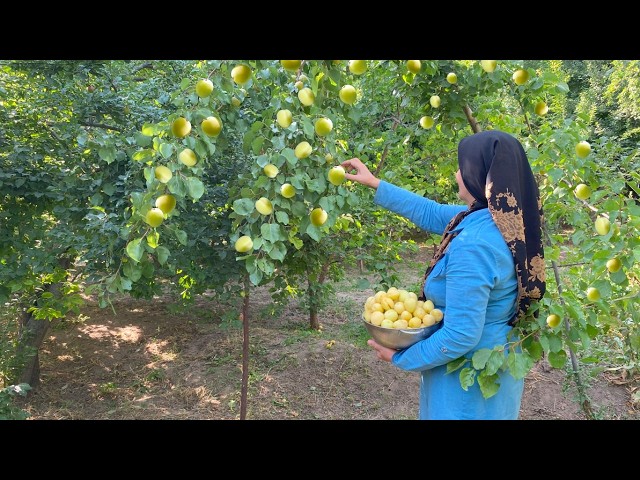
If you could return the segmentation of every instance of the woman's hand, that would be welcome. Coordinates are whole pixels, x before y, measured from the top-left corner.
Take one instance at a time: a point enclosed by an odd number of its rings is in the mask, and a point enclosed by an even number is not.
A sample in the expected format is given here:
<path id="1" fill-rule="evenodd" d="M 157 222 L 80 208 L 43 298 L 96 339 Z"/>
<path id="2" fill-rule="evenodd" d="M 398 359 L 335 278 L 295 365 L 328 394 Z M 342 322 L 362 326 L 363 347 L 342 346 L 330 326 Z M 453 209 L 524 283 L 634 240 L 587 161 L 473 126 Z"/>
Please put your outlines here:
<path id="1" fill-rule="evenodd" d="M 396 350 L 379 345 L 375 340 L 369 339 L 367 342 L 369 346 L 371 346 L 376 352 L 377 357 L 382 360 L 389 362 L 391 362 L 392 357 L 396 352 Z"/>
<path id="2" fill-rule="evenodd" d="M 351 180 L 357 182 L 375 189 L 379 186 L 380 180 L 374 176 L 359 158 L 354 158 L 344 161 L 341 165 L 343 166 L 346 172 L 345 177 L 347 180 Z M 357 173 L 351 173 L 354 169 Z"/>

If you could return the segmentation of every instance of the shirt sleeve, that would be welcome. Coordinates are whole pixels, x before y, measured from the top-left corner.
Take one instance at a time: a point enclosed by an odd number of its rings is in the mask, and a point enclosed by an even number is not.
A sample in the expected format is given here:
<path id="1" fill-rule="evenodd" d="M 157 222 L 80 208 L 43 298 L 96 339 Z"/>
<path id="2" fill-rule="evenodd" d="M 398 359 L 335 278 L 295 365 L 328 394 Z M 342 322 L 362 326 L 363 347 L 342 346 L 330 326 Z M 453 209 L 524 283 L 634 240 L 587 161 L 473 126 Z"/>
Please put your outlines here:
<path id="1" fill-rule="evenodd" d="M 497 263 L 490 246 L 482 243 L 463 243 L 455 248 L 452 242 L 446 267 L 443 273 L 446 277 L 446 303 L 443 326 L 430 337 L 394 354 L 392 358 L 392 363 L 403 370 L 418 371 L 429 369 L 445 364 L 471 351 L 480 341 L 484 326 L 487 307 L 491 289 L 498 282 Z"/>
<path id="2" fill-rule="evenodd" d="M 381 180 L 374 197 L 374 202 L 379 205 L 404 217 L 411 221 L 417 226 L 427 231 L 438 234 L 442 234 L 450 220 L 458 213 L 468 208 L 463 205 L 457 205 L 441 204 L 384 181 Z"/>

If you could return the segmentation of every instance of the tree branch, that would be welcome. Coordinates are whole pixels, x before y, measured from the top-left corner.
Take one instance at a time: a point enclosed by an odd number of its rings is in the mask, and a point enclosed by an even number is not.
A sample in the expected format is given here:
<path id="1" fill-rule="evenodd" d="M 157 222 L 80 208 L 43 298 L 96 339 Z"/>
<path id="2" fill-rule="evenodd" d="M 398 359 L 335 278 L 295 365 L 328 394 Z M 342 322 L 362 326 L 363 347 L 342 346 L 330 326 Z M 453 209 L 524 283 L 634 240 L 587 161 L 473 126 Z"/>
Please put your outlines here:
<path id="1" fill-rule="evenodd" d="M 101 128 L 121 132 L 124 130 L 121 128 L 105 124 L 85 121 L 79 121 L 78 123 L 83 126 Z"/>
<path id="2" fill-rule="evenodd" d="M 472 111 L 468 105 L 463 106 L 463 111 L 472 129 L 473 133 L 478 133 L 483 130 L 482 129 L 473 115 Z"/>

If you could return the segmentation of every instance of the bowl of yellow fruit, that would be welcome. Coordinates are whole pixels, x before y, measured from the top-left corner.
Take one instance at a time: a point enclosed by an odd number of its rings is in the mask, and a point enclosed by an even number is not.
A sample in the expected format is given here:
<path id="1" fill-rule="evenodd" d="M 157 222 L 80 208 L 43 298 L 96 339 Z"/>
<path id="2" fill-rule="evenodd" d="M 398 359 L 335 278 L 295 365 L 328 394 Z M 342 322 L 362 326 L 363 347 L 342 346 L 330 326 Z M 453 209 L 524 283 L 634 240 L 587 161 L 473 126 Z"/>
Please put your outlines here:
<path id="1" fill-rule="evenodd" d="M 363 322 L 371 337 L 379 344 L 389 348 L 398 349 L 403 349 L 429 337 L 442 327 L 443 312 L 435 307 L 431 300 L 420 301 L 415 293 L 395 287 L 391 287 L 386 291 L 382 290 L 377 292 L 374 296 L 369 297 L 365 303 L 363 314 Z"/>

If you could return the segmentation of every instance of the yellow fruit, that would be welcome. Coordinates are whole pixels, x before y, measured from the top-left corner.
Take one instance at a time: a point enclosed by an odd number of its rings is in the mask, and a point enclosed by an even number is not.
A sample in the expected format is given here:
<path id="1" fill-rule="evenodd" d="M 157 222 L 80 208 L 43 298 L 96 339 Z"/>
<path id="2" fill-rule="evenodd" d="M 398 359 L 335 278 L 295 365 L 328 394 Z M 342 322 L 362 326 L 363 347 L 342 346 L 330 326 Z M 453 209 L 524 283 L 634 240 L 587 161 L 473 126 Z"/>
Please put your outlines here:
<path id="1" fill-rule="evenodd" d="M 412 313 L 409 312 L 405 310 L 404 310 L 400 313 L 399 318 L 402 319 L 406 320 L 408 321 L 412 319 L 413 317 Z"/>
<path id="2" fill-rule="evenodd" d="M 173 211 L 176 205 L 176 199 L 173 195 L 169 194 L 165 194 L 158 197 L 155 202 L 155 206 L 161 210 L 164 214 L 168 214 Z"/>
<path id="3" fill-rule="evenodd" d="M 326 163 L 332 163 L 334 159 L 334 158 L 331 153 L 327 153 L 325 156 Z"/>
<path id="4" fill-rule="evenodd" d="M 423 116 L 422 118 L 421 116 L 419 123 L 421 127 L 425 129 L 429 129 L 433 127 L 434 123 L 434 121 L 433 117 L 429 116 Z"/>
<path id="5" fill-rule="evenodd" d="M 398 300 L 402 302 L 406 301 L 408 297 L 408 291 L 407 291 L 403 289 L 399 289 L 399 291 Z"/>
<path id="6" fill-rule="evenodd" d="M 172 176 L 172 172 L 171 171 L 168 167 L 164 166 L 159 166 L 155 168 L 154 174 L 155 178 L 159 180 L 162 183 L 167 183 L 171 180 Z"/>
<path id="7" fill-rule="evenodd" d="M 315 95 L 311 89 L 307 87 L 301 89 L 298 93 L 298 97 L 301 103 L 305 106 L 312 106 L 315 100 Z"/>
<path id="8" fill-rule="evenodd" d="M 367 69 L 367 65 L 365 60 L 350 60 L 348 66 L 350 72 L 354 74 L 359 75 L 363 74 Z"/>
<path id="9" fill-rule="evenodd" d="M 235 83 L 242 85 L 248 82 L 251 76 L 251 69 L 246 65 L 241 64 L 234 67 L 231 72 L 231 76 Z"/>
<path id="10" fill-rule="evenodd" d="M 211 80 L 207 79 L 200 79 L 196 84 L 195 88 L 197 95 L 201 98 L 208 97 L 212 93 L 213 89 L 213 84 Z"/>
<path id="11" fill-rule="evenodd" d="M 420 72 L 421 68 L 421 64 L 420 60 L 408 60 L 406 64 L 408 70 L 412 73 L 416 74 Z"/>
<path id="12" fill-rule="evenodd" d="M 328 173 L 328 179 L 333 185 L 337 186 L 344 182 L 345 178 L 345 170 L 342 166 L 338 165 L 331 168 Z"/>
<path id="13" fill-rule="evenodd" d="M 263 215 L 270 215 L 273 211 L 273 207 L 271 201 L 265 197 L 261 197 L 255 202 L 255 206 L 259 213 Z"/>
<path id="14" fill-rule="evenodd" d="M 178 138 L 182 138 L 186 136 L 190 133 L 191 129 L 191 123 L 187 119 L 183 117 L 179 117 L 173 121 L 171 126 L 171 130 L 174 136 Z"/>
<path id="15" fill-rule="evenodd" d="M 384 317 L 389 320 L 393 322 L 394 322 L 399 319 L 399 314 L 393 309 L 387 309 L 384 313 Z"/>
<path id="16" fill-rule="evenodd" d="M 384 319 L 384 314 L 380 311 L 373 311 L 371 315 L 371 323 L 374 325 L 380 326 Z"/>
<path id="17" fill-rule="evenodd" d="M 416 299 L 412 297 L 408 297 L 404 302 L 404 306 L 407 311 L 411 313 L 412 313 L 416 310 L 417 306 L 417 299 Z"/>
<path id="18" fill-rule="evenodd" d="M 546 322 L 549 327 L 553 328 L 557 327 L 560 323 L 561 322 L 561 318 L 556 314 L 552 314 L 547 317 Z"/>
<path id="19" fill-rule="evenodd" d="M 405 320 L 399 319 L 395 321 L 394 320 L 393 327 L 395 329 L 404 329 L 408 328 L 408 322 Z"/>
<path id="20" fill-rule="evenodd" d="M 457 75 L 453 72 L 451 72 L 447 74 L 446 80 L 451 84 L 456 84 L 457 82 Z"/>
<path id="21" fill-rule="evenodd" d="M 517 69 L 513 74 L 512 78 L 514 82 L 518 85 L 522 85 L 526 83 L 527 82 L 529 78 L 529 72 L 523 69 Z"/>
<path id="22" fill-rule="evenodd" d="M 280 191 L 281 195 L 286 198 L 291 198 L 295 196 L 296 194 L 296 189 L 290 183 L 286 183 L 281 186 Z"/>
<path id="23" fill-rule="evenodd" d="M 595 221 L 595 228 L 596 232 L 600 235 L 605 235 L 609 233 L 610 229 L 610 223 L 609 219 L 603 216 L 598 216 Z"/>
<path id="24" fill-rule="evenodd" d="M 185 165 L 189 167 L 194 166 L 197 162 L 197 158 L 195 153 L 192 149 L 185 148 L 180 152 L 178 156 L 178 160 Z"/>
<path id="25" fill-rule="evenodd" d="M 263 169 L 264 172 L 267 177 L 271 178 L 275 178 L 279 172 L 278 168 L 275 165 L 271 164 L 267 164 Z"/>
<path id="26" fill-rule="evenodd" d="M 299 159 L 303 159 L 309 157 L 312 152 L 312 148 L 310 144 L 306 141 L 301 141 L 295 148 L 294 152 L 295 156 Z"/>
<path id="27" fill-rule="evenodd" d="M 588 156 L 591 150 L 591 148 L 590 144 L 586 141 L 580 141 L 580 142 L 576 144 L 575 148 L 576 154 L 579 158 L 584 158 Z"/>
<path id="28" fill-rule="evenodd" d="M 428 313 L 421 307 L 416 306 L 415 310 L 412 313 L 412 315 L 420 319 L 421 319 Z"/>
<path id="29" fill-rule="evenodd" d="M 351 105 L 356 102 L 357 96 L 356 88 L 351 85 L 344 85 L 339 92 L 339 97 L 341 101 L 349 105 Z"/>
<path id="30" fill-rule="evenodd" d="M 481 60 L 480 64 L 485 72 L 490 73 L 494 71 L 496 69 L 497 65 L 497 60 Z"/>
<path id="31" fill-rule="evenodd" d="M 594 287 L 589 287 L 586 292 L 586 295 L 589 301 L 596 301 L 600 299 L 600 293 L 598 289 Z"/>
<path id="32" fill-rule="evenodd" d="M 381 327 L 386 328 L 394 328 L 393 325 L 393 321 L 392 321 L 388 319 L 383 319 L 380 325 Z"/>
<path id="33" fill-rule="evenodd" d="M 574 193 L 577 198 L 581 200 L 585 200 L 588 199 L 591 194 L 591 189 L 585 184 L 581 183 L 576 186 L 574 190 Z"/>
<path id="34" fill-rule="evenodd" d="M 156 207 L 149 210 L 146 215 L 145 218 L 146 223 L 155 228 L 162 224 L 164 219 L 164 213 L 161 209 Z"/>
<path id="35" fill-rule="evenodd" d="M 238 107 L 241 105 L 241 100 L 236 97 L 232 97 L 231 102 L 233 106 Z"/>
<path id="36" fill-rule="evenodd" d="M 304 88 L 304 82 L 300 80 L 297 80 L 294 85 L 297 90 L 299 91 Z"/>
<path id="37" fill-rule="evenodd" d="M 422 322 L 423 326 L 427 326 L 426 327 L 434 325 L 436 322 L 436 320 L 434 316 L 428 313 L 427 315 L 426 313 L 422 319 Z"/>
<path id="38" fill-rule="evenodd" d="M 328 215 L 326 211 L 320 207 L 316 207 L 311 211 L 310 216 L 310 220 L 313 226 L 320 226 L 326 222 Z"/>
<path id="39" fill-rule="evenodd" d="M 438 95 L 434 95 L 430 97 L 430 103 L 433 108 L 439 108 L 441 101 L 440 97 Z"/>
<path id="40" fill-rule="evenodd" d="M 426 313 L 430 313 L 435 307 L 434 304 L 432 300 L 425 300 L 422 308 L 424 309 Z"/>
<path id="41" fill-rule="evenodd" d="M 201 122 L 201 127 L 203 132 L 209 136 L 213 137 L 217 137 L 220 133 L 222 128 L 222 124 L 220 120 L 214 116 L 210 116 Z"/>
<path id="42" fill-rule="evenodd" d="M 443 312 L 439 309 L 435 308 L 430 311 L 432 312 L 428 313 L 433 316 L 436 322 L 436 323 L 442 320 L 443 318 Z"/>
<path id="43" fill-rule="evenodd" d="M 388 296 L 395 301 L 398 300 L 399 296 L 399 290 L 395 287 L 390 287 L 387 291 L 387 296 Z"/>
<path id="44" fill-rule="evenodd" d="M 611 273 L 615 273 L 621 269 L 622 265 L 621 261 L 617 258 L 612 258 L 606 262 L 606 266 L 607 270 Z"/>
<path id="45" fill-rule="evenodd" d="M 248 251 L 253 249 L 253 242 L 250 236 L 245 235 L 238 238 L 235 243 L 235 250 L 238 252 L 243 253 L 248 252 Z"/>
<path id="46" fill-rule="evenodd" d="M 421 328 L 422 326 L 422 321 L 421 319 L 416 317 L 412 317 L 408 322 L 408 327 L 411 328 Z"/>
<path id="47" fill-rule="evenodd" d="M 276 116 L 277 122 L 282 128 L 287 128 L 291 125 L 293 118 L 292 113 L 290 110 L 286 109 L 282 109 L 277 112 Z"/>
<path id="48" fill-rule="evenodd" d="M 332 131 L 333 127 L 333 123 L 330 119 L 326 117 L 322 117 L 316 121 L 315 126 L 315 132 L 320 136 L 324 136 L 328 134 Z"/>
<path id="49" fill-rule="evenodd" d="M 280 62 L 284 69 L 288 71 L 297 71 L 300 66 L 302 62 L 302 60 L 280 60 Z"/>
<path id="50" fill-rule="evenodd" d="M 534 110 L 537 115 L 542 116 L 546 115 L 547 114 L 549 109 L 546 103 L 542 101 L 536 103 Z"/>

